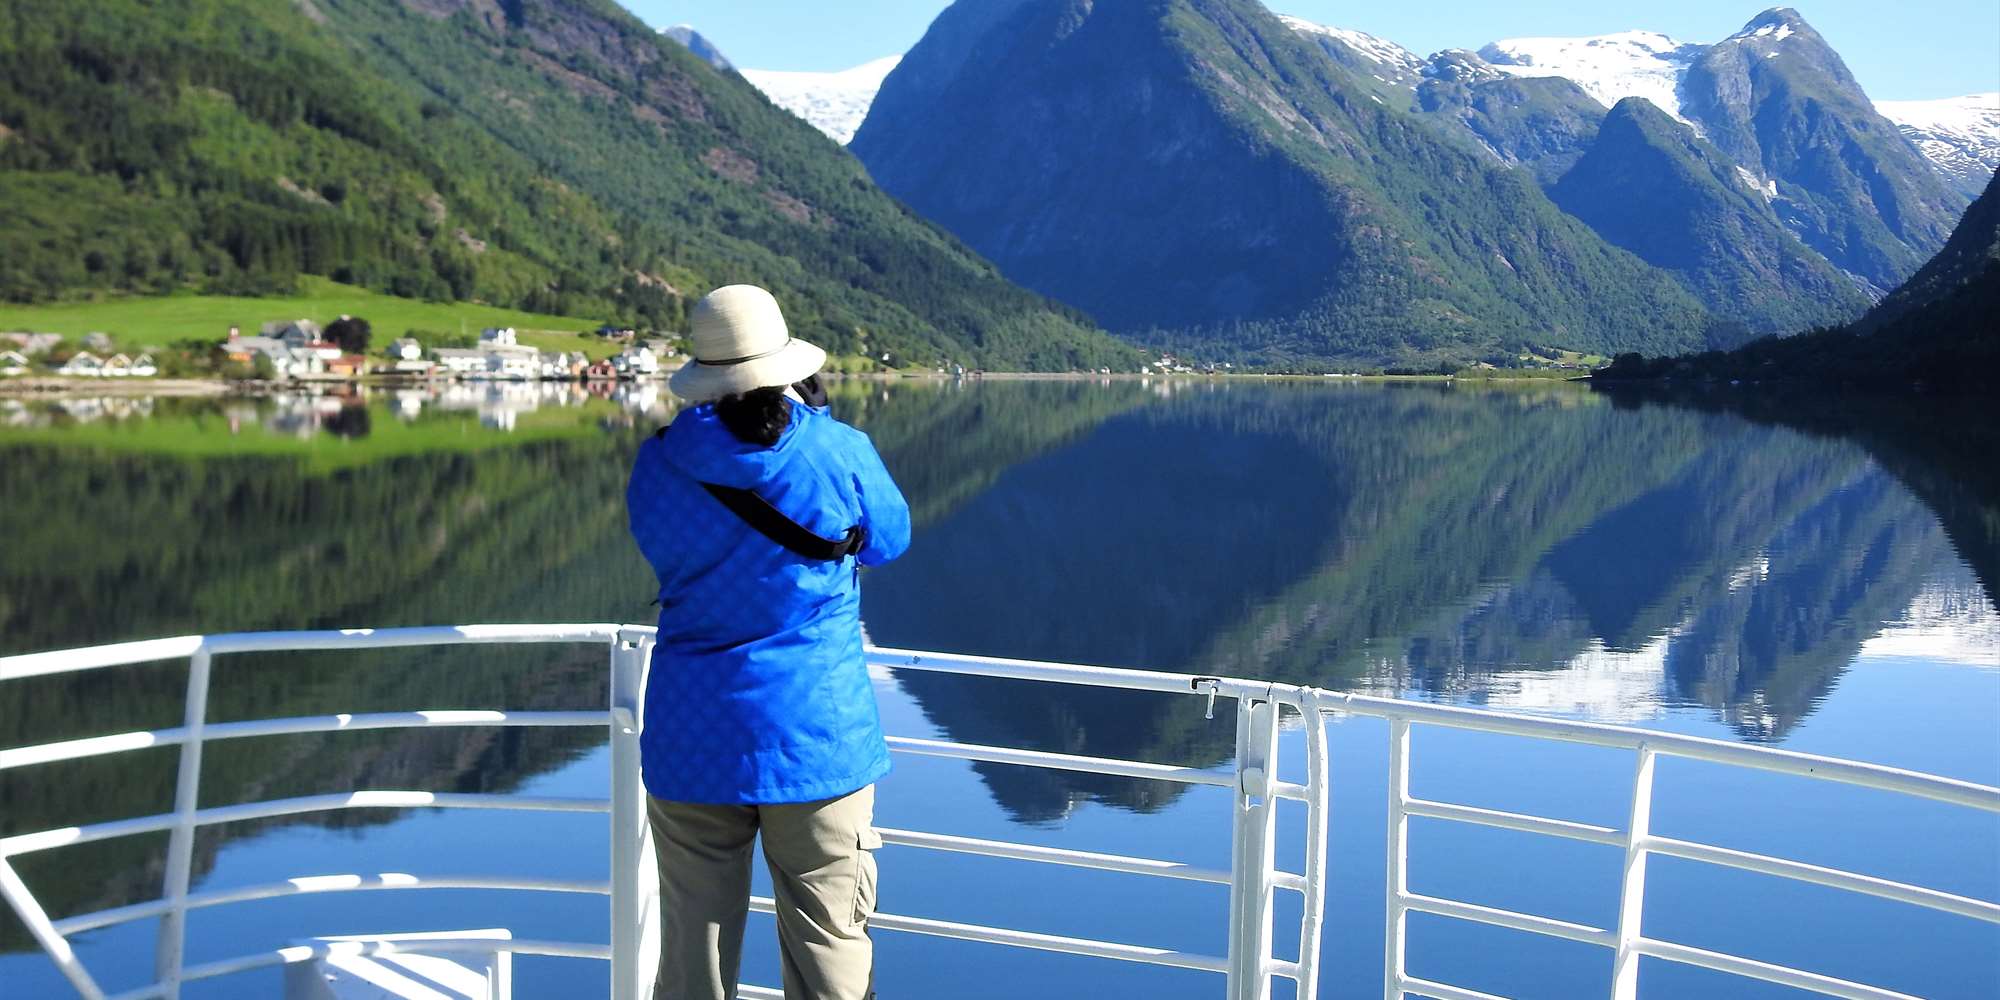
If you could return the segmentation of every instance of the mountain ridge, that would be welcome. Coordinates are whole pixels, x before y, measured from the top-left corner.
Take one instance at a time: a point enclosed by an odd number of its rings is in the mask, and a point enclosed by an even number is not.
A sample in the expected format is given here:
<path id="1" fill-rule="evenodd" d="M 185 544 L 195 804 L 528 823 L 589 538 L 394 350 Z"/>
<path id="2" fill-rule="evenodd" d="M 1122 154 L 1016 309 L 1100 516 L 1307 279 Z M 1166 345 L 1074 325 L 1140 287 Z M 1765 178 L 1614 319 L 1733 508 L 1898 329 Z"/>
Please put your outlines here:
<path id="1" fill-rule="evenodd" d="M 1717 148 L 1643 97 L 1627 97 L 1607 114 L 1588 150 L 1550 188 L 1551 199 L 1615 244 L 1670 272 L 1713 309 L 1730 303 L 1730 314 L 1756 334 L 1781 333 L 1843 322 L 1868 309 L 1869 299 L 1828 262 L 1812 252 L 1787 229 L 1762 190 Z"/>
<path id="2" fill-rule="evenodd" d="M 1482 163 L 1407 115 L 1382 106 L 1352 75 L 1258 4 L 1241 0 L 1167 0 L 1131 5 L 965 1 L 948 8 L 886 84 L 852 146 L 881 185 L 962 236 L 1028 286 L 1079 306 L 1112 328 L 1148 342 L 1228 352 L 1256 363 L 1283 365 L 1335 360 L 1377 364 L 1503 354 L 1534 345 L 1604 348 L 1606 338 L 1692 345 L 1704 342 L 1707 319 L 1686 292 L 1556 209 L 1528 179 Z"/>

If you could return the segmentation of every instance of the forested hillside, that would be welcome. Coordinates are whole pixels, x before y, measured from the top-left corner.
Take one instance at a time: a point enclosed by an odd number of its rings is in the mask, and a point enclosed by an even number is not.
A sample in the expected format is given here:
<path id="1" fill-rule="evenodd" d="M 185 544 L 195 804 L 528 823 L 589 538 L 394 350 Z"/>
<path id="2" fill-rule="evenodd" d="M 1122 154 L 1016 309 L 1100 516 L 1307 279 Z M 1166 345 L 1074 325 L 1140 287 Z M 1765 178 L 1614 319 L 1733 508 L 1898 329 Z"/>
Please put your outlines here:
<path id="1" fill-rule="evenodd" d="M 1783 338 L 1767 337 L 1733 351 L 1653 359 L 1623 355 L 1597 377 L 1606 382 L 1676 379 L 1789 380 L 1890 385 L 1924 384 L 1929 387 L 1992 393 L 1995 372 L 2000 370 L 2000 174 L 1967 210 L 1943 249 L 1910 279 L 1855 324 Z"/>
<path id="2" fill-rule="evenodd" d="M 1842 323 L 1866 310 L 1870 300 L 1850 279 L 1795 238 L 1772 206 L 1714 146 L 1643 98 L 1626 98 L 1605 116 L 1593 145 L 1548 189 L 1553 201 L 1609 240 L 1674 275 L 1707 306 L 1757 334 L 1790 333 L 1813 326 Z"/>
<path id="3" fill-rule="evenodd" d="M 997 367 L 1080 368 L 1133 357 L 1076 315 L 1008 284 L 991 265 L 881 193 L 838 146 L 773 106 L 739 77 L 700 60 L 608 0 L 158 0 L 101 0 L 83 17 L 63 0 L 21 0 L 0 7 L 0 297 L 21 302 L 112 293 L 287 292 L 300 274 L 314 274 L 408 297 L 475 300 L 563 315 L 597 315 L 664 329 L 679 325 L 690 298 L 716 284 L 748 280 L 777 288 L 799 333 L 842 352 L 923 365 L 944 358 Z"/>

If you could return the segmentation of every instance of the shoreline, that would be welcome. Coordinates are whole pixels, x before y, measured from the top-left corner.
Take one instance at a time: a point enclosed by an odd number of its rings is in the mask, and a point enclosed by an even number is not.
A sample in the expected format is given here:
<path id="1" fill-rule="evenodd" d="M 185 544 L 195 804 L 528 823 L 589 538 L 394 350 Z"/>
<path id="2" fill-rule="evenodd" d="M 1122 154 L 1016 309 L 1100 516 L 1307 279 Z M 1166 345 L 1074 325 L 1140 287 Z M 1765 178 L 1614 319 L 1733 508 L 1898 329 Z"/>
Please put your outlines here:
<path id="1" fill-rule="evenodd" d="M 513 384 L 514 380 L 424 380 L 385 376 L 287 381 L 231 380 L 219 378 L 115 378 L 46 376 L 0 377 L 0 398 L 55 398 L 84 396 L 212 398 L 233 395 L 257 395 L 283 389 L 307 389 L 315 387 L 403 387 L 436 383 L 478 383 Z M 1373 383 L 1588 384 L 1588 373 L 1547 375 L 1369 374 L 1197 373 L 988 372 L 959 375 L 925 372 L 822 373 L 830 381 L 848 380 L 869 382 L 928 381 L 940 382 L 1021 381 L 1118 382 L 1145 381 L 1224 382 L 1310 382 L 1324 384 Z M 623 381 L 666 382 L 664 374 L 658 378 Z"/>

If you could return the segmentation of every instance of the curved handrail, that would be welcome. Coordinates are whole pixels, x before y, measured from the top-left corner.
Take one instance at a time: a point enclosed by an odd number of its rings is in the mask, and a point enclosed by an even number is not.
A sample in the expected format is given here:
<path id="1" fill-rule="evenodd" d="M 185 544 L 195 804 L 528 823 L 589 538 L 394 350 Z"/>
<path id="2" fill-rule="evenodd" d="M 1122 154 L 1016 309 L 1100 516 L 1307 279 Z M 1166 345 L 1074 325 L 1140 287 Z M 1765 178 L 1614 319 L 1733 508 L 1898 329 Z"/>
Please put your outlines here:
<path id="1" fill-rule="evenodd" d="M 1389 940 L 1383 978 L 1390 990 L 1453 1000 L 1487 995 L 1407 975 L 1402 959 L 1402 913 L 1418 911 L 1612 948 L 1624 970 L 1642 955 L 1845 997 L 1898 998 L 1895 991 L 1646 937 L 1638 926 L 1647 856 L 1661 854 L 1865 894 L 1999 924 L 2000 903 L 1797 861 L 1653 835 L 1648 827 L 1655 759 L 1668 756 L 1830 781 L 2000 813 L 2000 788 L 1888 766 L 1679 734 L 1344 693 L 1271 682 L 869 647 L 868 662 L 881 667 L 1224 698 L 1260 708 L 1240 713 L 1236 772 L 902 737 L 890 739 L 896 752 L 1226 787 L 1238 798 L 1235 871 L 1208 870 L 1176 862 L 900 830 L 883 831 L 894 845 L 1230 885 L 1234 927 L 1229 957 L 886 914 L 877 916 L 878 928 L 1228 973 L 1232 998 L 1256 997 L 1272 975 L 1296 979 L 1301 997 L 1315 995 L 1326 854 L 1326 722 L 1351 715 L 1387 720 L 1391 732 Z M 0 891 L 84 997 L 104 997 L 69 949 L 67 935 L 148 917 L 163 917 L 162 946 L 175 954 L 161 982 L 121 997 L 173 997 L 181 982 L 374 946 L 387 954 L 396 944 L 343 942 L 286 949 L 181 969 L 177 923 L 184 911 L 282 895 L 387 889 L 462 888 L 604 893 L 635 922 L 644 909 L 622 890 L 642 848 L 643 813 L 634 778 L 607 800 L 369 790 L 194 809 L 200 745 L 212 740 L 339 731 L 457 726 L 609 726 L 616 766 L 635 771 L 638 700 L 653 627 L 582 623 L 578 625 L 488 625 L 185 636 L 0 658 L 0 682 L 184 657 L 192 660 L 187 725 L 0 749 L 0 770 L 180 744 L 183 778 L 175 812 L 0 838 Z M 505 877 L 318 876 L 203 893 L 175 891 L 170 855 L 169 891 L 158 899 L 50 922 L 9 864 L 13 855 L 130 834 L 173 829 L 181 853 L 199 826 L 329 810 L 412 807 L 543 809 L 611 813 L 614 825 L 614 879 L 604 883 Z M 590 643 L 610 646 L 613 684 L 608 710 L 558 712 L 412 711 L 205 723 L 207 661 L 214 656 L 285 650 L 331 650 L 497 643 Z M 1407 891 L 1403 825 L 1413 815 L 1622 848 L 1627 857 L 1619 927 L 1600 928 Z M 1455 728 L 1621 749 L 1638 755 L 1631 822 L 1622 829 L 1412 797 L 1406 784 L 1412 726 Z M 465 942 L 463 948 L 613 959 L 615 996 L 636 996 L 635 931 L 614 919 L 614 946 L 553 942 Z M 1307 779 L 1295 785 L 1246 762 L 1261 742 L 1274 739 L 1280 705 L 1308 720 Z M 1254 844 L 1270 835 L 1270 797 L 1304 800 L 1309 810 L 1304 873 L 1279 871 Z M 1305 893 L 1298 962 L 1277 961 L 1268 952 L 1270 889 Z M 1621 973 L 1613 987 L 1615 1000 L 1630 1000 L 1632 984 Z M 451 951 L 451 942 L 426 941 L 425 951 Z"/>

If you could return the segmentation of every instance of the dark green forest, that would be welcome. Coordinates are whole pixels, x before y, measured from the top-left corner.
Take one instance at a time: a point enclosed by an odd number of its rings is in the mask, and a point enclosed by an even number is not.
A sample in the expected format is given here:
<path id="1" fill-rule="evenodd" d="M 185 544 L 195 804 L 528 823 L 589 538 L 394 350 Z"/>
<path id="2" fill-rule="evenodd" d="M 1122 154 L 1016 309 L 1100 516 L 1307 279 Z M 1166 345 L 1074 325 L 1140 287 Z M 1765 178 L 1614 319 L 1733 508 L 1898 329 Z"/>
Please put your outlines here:
<path id="1" fill-rule="evenodd" d="M 1942 250 L 1859 321 L 1840 327 L 1818 329 L 1790 337 L 1765 337 L 1734 350 L 1651 358 L 1635 353 L 1621 355 L 1592 377 L 1601 383 L 1698 382 L 1800 382 L 1880 388 L 1907 388 L 1914 384 L 1927 389 L 1990 394 L 2000 365 L 2000 174 L 1968 208 Z"/>
<path id="2" fill-rule="evenodd" d="M 83 18 L 61 0 L 25 0 L 0 8 L 0 299 L 30 301 L 122 294 L 290 292 L 300 274 L 320 275 L 409 298 L 464 300 L 676 330 L 692 297 L 725 282 L 760 282 L 781 292 L 795 331 L 841 354 L 866 354 L 899 366 L 953 359 L 974 366 L 1061 370 L 1131 362 L 1137 357 L 1073 313 L 1008 284 L 991 265 L 875 189 L 858 162 L 730 72 L 716 71 L 608 0 L 534 0 L 498 5 L 462 1 L 332 0 L 282 5 L 239 0 L 105 0 Z"/>

